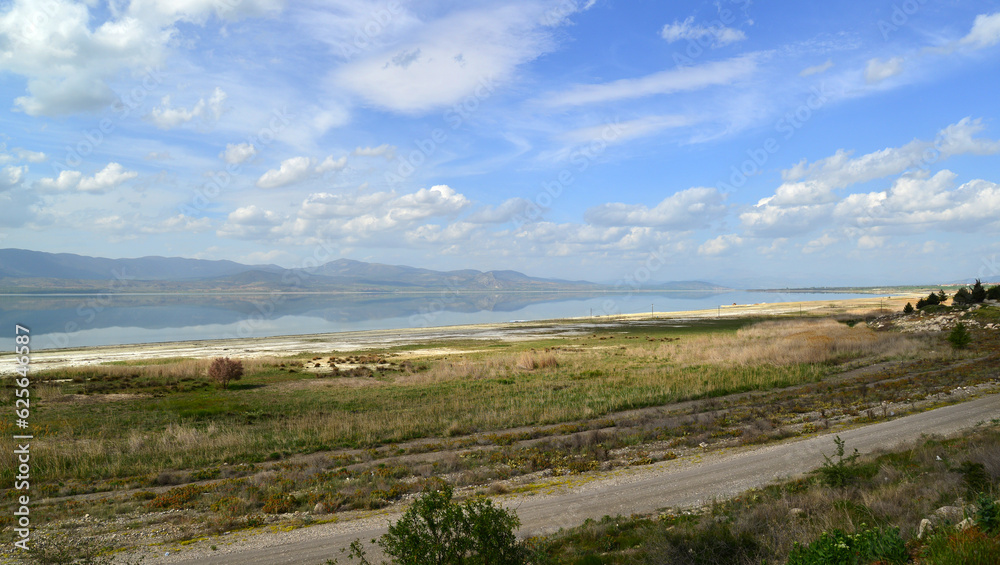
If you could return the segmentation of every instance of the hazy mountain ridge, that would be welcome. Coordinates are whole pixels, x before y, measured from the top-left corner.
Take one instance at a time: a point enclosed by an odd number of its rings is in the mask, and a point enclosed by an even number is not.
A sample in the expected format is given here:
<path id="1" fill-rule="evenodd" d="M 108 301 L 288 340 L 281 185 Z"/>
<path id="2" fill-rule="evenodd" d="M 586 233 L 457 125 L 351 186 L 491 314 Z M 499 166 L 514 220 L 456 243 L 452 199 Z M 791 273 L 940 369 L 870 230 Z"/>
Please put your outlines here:
<path id="1" fill-rule="evenodd" d="M 208 260 L 153 256 L 131 259 L 110 259 L 63 253 L 56 254 L 18 249 L 0 249 L 0 288 L 6 291 L 31 292 L 85 291 L 146 292 L 238 291 L 389 292 L 444 290 L 463 291 L 595 291 L 616 290 L 614 285 L 533 277 L 514 270 L 479 271 L 472 269 L 441 271 L 408 266 L 369 263 L 347 259 L 338 259 L 310 269 L 287 269 L 274 265 L 248 265 L 226 260 Z M 727 287 L 699 281 L 642 284 L 641 290 L 674 290 L 719 291 Z"/>

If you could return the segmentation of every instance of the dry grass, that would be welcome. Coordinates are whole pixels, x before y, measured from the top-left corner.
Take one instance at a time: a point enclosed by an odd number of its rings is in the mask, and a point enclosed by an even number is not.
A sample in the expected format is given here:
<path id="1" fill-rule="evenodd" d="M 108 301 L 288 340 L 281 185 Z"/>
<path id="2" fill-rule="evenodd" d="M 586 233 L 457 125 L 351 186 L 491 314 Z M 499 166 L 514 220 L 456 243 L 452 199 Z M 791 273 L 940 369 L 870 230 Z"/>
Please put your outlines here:
<path id="1" fill-rule="evenodd" d="M 722 334 L 706 335 L 662 345 L 656 351 L 657 355 L 685 366 L 707 364 L 736 366 L 769 365 L 789 365 L 803 363 L 821 363 L 865 357 L 886 358 L 915 357 L 928 349 L 929 338 L 912 334 L 902 334 L 874 331 L 862 324 L 853 327 L 828 319 L 815 320 L 789 320 L 761 322 L 739 330 L 734 334 Z"/>

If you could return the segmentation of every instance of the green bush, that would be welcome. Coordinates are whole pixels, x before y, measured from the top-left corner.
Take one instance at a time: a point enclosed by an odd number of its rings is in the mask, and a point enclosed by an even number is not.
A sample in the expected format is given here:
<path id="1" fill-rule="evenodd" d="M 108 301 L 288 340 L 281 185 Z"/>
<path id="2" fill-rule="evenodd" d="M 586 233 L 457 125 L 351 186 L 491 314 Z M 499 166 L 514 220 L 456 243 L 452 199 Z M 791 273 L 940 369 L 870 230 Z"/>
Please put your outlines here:
<path id="1" fill-rule="evenodd" d="M 992 300 L 1000 300 L 1000 285 L 997 285 L 990 288 L 987 292 L 986 298 Z"/>
<path id="2" fill-rule="evenodd" d="M 926 546 L 922 549 L 920 563 L 926 565 L 996 565 L 997 557 L 1000 553 L 1000 536 L 989 536 L 978 528 L 974 527 L 961 532 L 952 533 L 945 531 L 931 536 Z"/>
<path id="3" fill-rule="evenodd" d="M 820 538 L 805 546 L 797 544 L 789 554 L 788 565 L 866 565 L 873 562 L 889 564 L 903 564 L 910 558 L 897 527 L 886 530 L 878 529 L 866 529 L 854 534 L 847 534 L 840 530 L 823 533 Z"/>
<path id="4" fill-rule="evenodd" d="M 909 314 L 914 312 L 914 308 L 912 304 L 908 302 L 905 306 L 903 310 L 904 314 Z"/>
<path id="5" fill-rule="evenodd" d="M 766 554 L 754 537 L 748 532 L 735 533 L 727 523 L 717 523 L 713 521 L 706 527 L 691 531 L 672 529 L 662 531 L 659 538 L 646 546 L 646 562 L 651 565 L 741 565 L 751 563 L 759 563 Z"/>
<path id="6" fill-rule="evenodd" d="M 992 497 L 985 494 L 981 493 L 977 500 L 977 505 L 976 524 L 982 531 L 993 534 L 1000 533 L 1000 509 Z"/>
<path id="7" fill-rule="evenodd" d="M 521 523 L 515 514 L 495 506 L 489 499 L 477 498 L 461 504 L 452 501 L 452 487 L 446 486 L 440 490 L 426 490 L 377 542 L 395 565 L 523 565 L 529 562 L 529 552 L 516 538 L 515 532 Z M 351 556 L 359 558 L 363 564 L 368 562 L 358 542 L 351 547 Z"/>
<path id="8" fill-rule="evenodd" d="M 955 349 L 962 349 L 968 346 L 971 342 L 971 336 L 968 331 L 962 323 L 957 323 L 956 325 L 950 333 L 947 339 Z"/>

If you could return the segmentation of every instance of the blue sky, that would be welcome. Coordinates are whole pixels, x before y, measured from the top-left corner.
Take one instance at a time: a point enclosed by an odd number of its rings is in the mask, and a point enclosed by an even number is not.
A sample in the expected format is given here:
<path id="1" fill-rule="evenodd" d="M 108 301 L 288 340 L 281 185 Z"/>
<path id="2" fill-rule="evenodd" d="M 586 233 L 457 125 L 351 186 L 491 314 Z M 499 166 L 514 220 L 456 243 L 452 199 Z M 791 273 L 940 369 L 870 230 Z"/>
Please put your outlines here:
<path id="1" fill-rule="evenodd" d="M 931 283 L 974 277 L 1000 281 L 1000 104 L 1000 2 L 685 2 L 558 0 L 529 2 L 197 0 L 17 0 L 0 3 L 0 246 L 113 257 L 166 255 L 301 267 L 340 257 L 441 269 L 516 269 L 532 275 L 605 281 L 704 279 L 737 286 Z"/>

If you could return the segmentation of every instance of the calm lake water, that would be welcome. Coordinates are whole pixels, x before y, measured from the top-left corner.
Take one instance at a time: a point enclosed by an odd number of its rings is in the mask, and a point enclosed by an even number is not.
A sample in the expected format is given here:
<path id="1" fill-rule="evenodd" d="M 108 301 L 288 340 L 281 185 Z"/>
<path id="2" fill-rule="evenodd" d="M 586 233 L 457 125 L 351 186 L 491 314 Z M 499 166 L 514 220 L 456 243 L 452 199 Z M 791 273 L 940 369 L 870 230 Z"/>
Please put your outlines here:
<path id="1" fill-rule="evenodd" d="M 783 293 L 734 291 L 726 292 L 681 292 L 618 294 L 526 293 L 455 294 L 449 293 L 410 295 L 397 294 L 313 295 L 214 295 L 210 294 L 186 295 L 0 296 L 0 348 L 12 350 L 15 323 L 30 328 L 32 349 L 39 349 L 247 337 L 261 337 L 378 329 L 440 326 L 649 312 L 651 307 L 660 312 L 717 308 L 723 305 L 854 298 L 872 295 L 820 293 Z"/>

